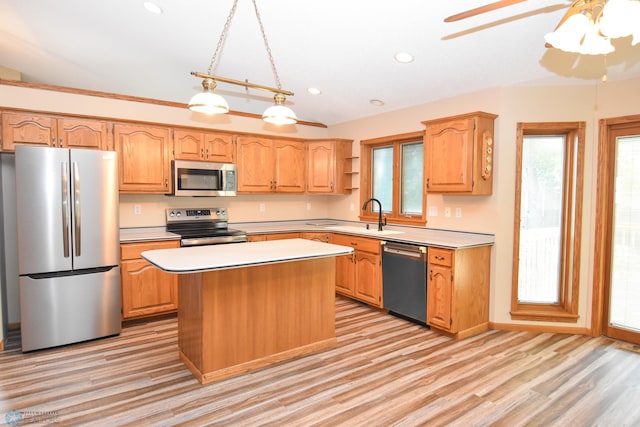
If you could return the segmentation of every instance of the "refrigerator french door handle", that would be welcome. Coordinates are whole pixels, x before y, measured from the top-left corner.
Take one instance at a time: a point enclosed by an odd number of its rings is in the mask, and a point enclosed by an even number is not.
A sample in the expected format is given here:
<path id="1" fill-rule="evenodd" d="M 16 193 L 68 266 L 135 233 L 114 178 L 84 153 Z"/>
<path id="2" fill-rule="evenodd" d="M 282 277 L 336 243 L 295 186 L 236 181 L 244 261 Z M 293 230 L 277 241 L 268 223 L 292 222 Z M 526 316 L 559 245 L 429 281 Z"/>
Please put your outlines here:
<path id="1" fill-rule="evenodd" d="M 69 187 L 68 164 L 65 162 L 61 162 L 61 193 L 62 221 L 63 249 L 64 257 L 67 258 L 70 256 L 69 249 L 69 222 L 70 222 L 68 205 L 69 201 Z"/>
<path id="2" fill-rule="evenodd" d="M 81 218 L 80 187 L 80 177 L 77 162 L 73 162 L 74 195 L 75 206 L 74 210 L 75 214 L 74 217 L 75 221 L 74 234 L 74 238 L 75 256 L 81 256 Z"/>

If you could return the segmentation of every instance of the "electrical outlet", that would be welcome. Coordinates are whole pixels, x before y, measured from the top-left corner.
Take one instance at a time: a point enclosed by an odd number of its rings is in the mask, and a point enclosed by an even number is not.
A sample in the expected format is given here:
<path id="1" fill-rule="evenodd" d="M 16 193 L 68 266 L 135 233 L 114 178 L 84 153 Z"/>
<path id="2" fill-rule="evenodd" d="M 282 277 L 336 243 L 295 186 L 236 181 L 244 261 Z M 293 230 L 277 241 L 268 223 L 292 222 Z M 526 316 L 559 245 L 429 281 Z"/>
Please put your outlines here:
<path id="1" fill-rule="evenodd" d="M 462 216 L 462 209 L 460 207 L 456 207 L 458 208 L 455 208 L 455 217 L 457 218 L 461 218 Z"/>
<path id="2" fill-rule="evenodd" d="M 141 205 L 137 204 L 135 205 L 134 206 L 134 214 L 137 215 L 141 215 L 142 212 Z"/>
<path id="3" fill-rule="evenodd" d="M 445 207 L 444 210 L 444 216 L 448 218 L 451 217 L 451 208 L 449 207 Z"/>
<path id="4" fill-rule="evenodd" d="M 266 207 L 264 203 L 260 203 L 259 206 L 259 210 L 260 212 L 264 212 L 266 211 Z"/>
<path id="5" fill-rule="evenodd" d="M 311 203 L 306 203 L 306 209 L 307 211 L 311 211 L 312 208 Z"/>
<path id="6" fill-rule="evenodd" d="M 354 203 L 351 203 L 350 206 L 350 210 L 351 212 L 355 211 L 355 207 Z"/>

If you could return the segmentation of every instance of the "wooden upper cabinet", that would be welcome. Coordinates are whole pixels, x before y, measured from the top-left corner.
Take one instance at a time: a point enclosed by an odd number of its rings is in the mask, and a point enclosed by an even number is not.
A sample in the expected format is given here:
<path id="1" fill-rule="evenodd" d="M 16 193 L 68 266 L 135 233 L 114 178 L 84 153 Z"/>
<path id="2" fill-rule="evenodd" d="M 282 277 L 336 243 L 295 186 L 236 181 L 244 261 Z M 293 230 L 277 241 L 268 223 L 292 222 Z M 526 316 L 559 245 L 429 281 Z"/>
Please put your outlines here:
<path id="1" fill-rule="evenodd" d="M 273 191 L 273 163 L 272 140 L 256 137 L 237 137 L 237 163 L 238 179 L 237 188 L 238 192 L 264 193 Z"/>
<path id="2" fill-rule="evenodd" d="M 78 119 L 65 118 L 58 121 L 58 139 L 60 146 L 70 148 L 83 148 L 109 150 L 114 150 L 111 126 L 108 122 Z"/>
<path id="3" fill-rule="evenodd" d="M 150 193 L 167 194 L 171 192 L 170 175 L 170 157 L 171 137 L 169 128 L 130 124 L 114 124 L 114 141 L 119 160 L 119 181 L 120 191 L 124 193 Z"/>
<path id="4" fill-rule="evenodd" d="M 352 184 L 351 180 L 352 174 L 357 173 L 352 170 L 352 159 L 351 154 L 352 144 L 352 140 L 325 140 L 307 142 L 307 192 L 318 194 L 346 194 L 350 193 Z"/>
<path id="5" fill-rule="evenodd" d="M 305 143 L 296 141 L 282 141 L 276 140 L 273 143 L 274 159 L 274 189 L 276 192 L 297 193 L 304 193 L 305 189 L 306 158 L 305 153 Z"/>
<path id="6" fill-rule="evenodd" d="M 255 193 L 271 193 L 275 192 L 294 193 L 303 193 L 305 189 L 305 146 L 303 142 L 294 141 L 274 140 L 256 137 L 243 136 L 237 138 L 238 192 Z"/>
<path id="7" fill-rule="evenodd" d="M 207 161 L 225 163 L 233 163 L 235 156 L 233 140 L 233 135 L 204 132 L 200 132 L 196 130 L 174 130 L 174 153 L 175 159 L 184 160 Z"/>
<path id="8" fill-rule="evenodd" d="M 427 192 L 434 193 L 452 193 L 478 195 L 490 195 L 492 191 L 493 174 L 494 126 L 496 115 L 482 112 L 473 113 L 422 122 L 426 127 L 424 153 L 424 163 Z"/>
<path id="9" fill-rule="evenodd" d="M 55 147 L 82 148 L 109 150 L 113 149 L 113 141 L 109 123 L 97 120 L 67 118 L 34 114 L 5 112 L 2 116 L 2 151 L 14 151 L 16 145 L 38 145 Z"/>

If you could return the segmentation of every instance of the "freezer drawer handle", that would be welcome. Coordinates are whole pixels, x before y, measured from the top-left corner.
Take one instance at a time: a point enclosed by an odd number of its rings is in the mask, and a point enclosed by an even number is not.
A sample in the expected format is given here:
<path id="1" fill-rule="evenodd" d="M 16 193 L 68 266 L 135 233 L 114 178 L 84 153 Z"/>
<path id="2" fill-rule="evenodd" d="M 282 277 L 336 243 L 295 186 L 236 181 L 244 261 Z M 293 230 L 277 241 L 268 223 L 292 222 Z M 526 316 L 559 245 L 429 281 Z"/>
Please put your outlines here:
<path id="1" fill-rule="evenodd" d="M 62 219 L 63 247 L 64 257 L 67 258 L 70 256 L 69 251 L 69 211 L 68 202 L 69 196 L 68 192 L 69 186 L 68 167 L 66 162 L 62 162 L 61 167 L 61 195 L 62 201 L 61 205 L 62 209 Z"/>
<path id="2" fill-rule="evenodd" d="M 75 217 L 74 215 L 75 223 L 75 256 L 81 256 L 81 219 L 80 186 L 80 179 L 78 167 L 78 163 L 73 161 L 74 194 L 75 202 Z"/>

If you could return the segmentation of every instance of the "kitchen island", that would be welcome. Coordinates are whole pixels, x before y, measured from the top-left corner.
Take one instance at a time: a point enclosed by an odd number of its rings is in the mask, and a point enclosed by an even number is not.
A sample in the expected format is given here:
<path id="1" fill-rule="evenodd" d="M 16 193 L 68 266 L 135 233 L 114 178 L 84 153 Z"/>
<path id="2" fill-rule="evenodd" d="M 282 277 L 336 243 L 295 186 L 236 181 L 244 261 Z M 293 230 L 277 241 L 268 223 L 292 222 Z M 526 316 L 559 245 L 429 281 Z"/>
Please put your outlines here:
<path id="1" fill-rule="evenodd" d="M 142 257 L 164 271 L 179 274 L 178 299 L 178 341 L 181 359 L 201 383 L 205 384 L 330 347 L 335 344 L 335 257 L 352 253 L 353 248 L 302 239 L 282 240 L 153 250 L 142 253 Z"/>

